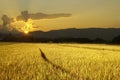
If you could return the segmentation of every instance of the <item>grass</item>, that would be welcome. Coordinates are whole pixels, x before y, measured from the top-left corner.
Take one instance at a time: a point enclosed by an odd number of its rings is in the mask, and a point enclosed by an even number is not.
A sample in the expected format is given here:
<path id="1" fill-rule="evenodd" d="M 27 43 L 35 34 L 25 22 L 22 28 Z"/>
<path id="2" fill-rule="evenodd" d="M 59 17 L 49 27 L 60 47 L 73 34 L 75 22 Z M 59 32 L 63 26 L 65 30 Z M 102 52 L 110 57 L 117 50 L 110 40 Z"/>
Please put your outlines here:
<path id="1" fill-rule="evenodd" d="M 102 45 L 96 44 L 53 44 L 31 43 L 0 43 L 0 80 L 120 80 L 120 46 L 110 45 L 100 44 Z M 45 54 L 49 61 L 51 61 L 52 65 L 41 57 L 39 49 L 40 47 Z M 54 67 L 57 66 L 58 66 L 61 68 L 65 69 L 64 70 Z M 53 63 L 56 66 L 52 66 Z"/>

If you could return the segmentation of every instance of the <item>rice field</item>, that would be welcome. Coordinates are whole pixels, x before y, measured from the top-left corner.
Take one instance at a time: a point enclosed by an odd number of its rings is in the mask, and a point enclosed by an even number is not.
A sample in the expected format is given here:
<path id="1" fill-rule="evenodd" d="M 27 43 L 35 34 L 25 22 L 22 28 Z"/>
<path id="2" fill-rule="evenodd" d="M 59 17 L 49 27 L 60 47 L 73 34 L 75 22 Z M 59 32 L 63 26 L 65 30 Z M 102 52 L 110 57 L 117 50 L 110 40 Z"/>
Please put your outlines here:
<path id="1" fill-rule="evenodd" d="M 77 43 L 71 44 L 65 44 L 43 43 L 9 43 L 1 42 L 0 45 L 0 80 L 120 80 L 120 46 L 115 45 L 97 44 L 75 44 Z M 41 58 L 41 53 L 39 49 L 40 49 L 43 51 L 47 58 L 50 62 L 47 62 L 42 56 Z"/>

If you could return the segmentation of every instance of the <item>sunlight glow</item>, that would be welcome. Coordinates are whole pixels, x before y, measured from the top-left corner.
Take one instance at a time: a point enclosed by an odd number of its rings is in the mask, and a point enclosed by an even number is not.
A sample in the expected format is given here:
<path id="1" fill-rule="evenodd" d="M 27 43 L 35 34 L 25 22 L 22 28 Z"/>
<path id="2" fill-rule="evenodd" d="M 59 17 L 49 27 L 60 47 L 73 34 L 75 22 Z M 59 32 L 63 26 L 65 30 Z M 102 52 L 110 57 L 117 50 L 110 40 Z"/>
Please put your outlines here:
<path id="1" fill-rule="evenodd" d="M 26 22 L 25 23 L 24 27 L 23 25 L 22 31 L 26 34 L 28 34 L 31 30 L 32 32 L 33 26 L 33 24 L 31 23 L 33 23 L 31 19 L 30 19 Z"/>
<path id="2" fill-rule="evenodd" d="M 28 34 L 30 32 L 28 31 L 24 31 L 25 34 Z"/>

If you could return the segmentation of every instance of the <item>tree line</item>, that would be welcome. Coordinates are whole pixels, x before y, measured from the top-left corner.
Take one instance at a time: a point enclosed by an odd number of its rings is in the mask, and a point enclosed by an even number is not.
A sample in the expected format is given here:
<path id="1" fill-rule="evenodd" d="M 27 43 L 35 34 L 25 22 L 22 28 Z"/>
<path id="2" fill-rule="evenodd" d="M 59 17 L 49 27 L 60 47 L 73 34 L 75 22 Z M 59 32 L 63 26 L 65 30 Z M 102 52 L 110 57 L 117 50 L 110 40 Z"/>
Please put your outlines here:
<path id="1" fill-rule="evenodd" d="M 0 39 L 0 41 L 9 42 L 36 42 L 51 43 L 69 43 L 73 42 L 78 43 L 107 43 L 116 44 L 120 44 L 120 35 L 114 38 L 110 41 L 107 41 L 103 39 L 99 38 L 94 39 L 84 38 L 38 38 L 28 35 L 30 36 L 26 35 L 28 36 L 25 35 L 17 37 L 10 34 L 6 36 L 2 39 Z"/>

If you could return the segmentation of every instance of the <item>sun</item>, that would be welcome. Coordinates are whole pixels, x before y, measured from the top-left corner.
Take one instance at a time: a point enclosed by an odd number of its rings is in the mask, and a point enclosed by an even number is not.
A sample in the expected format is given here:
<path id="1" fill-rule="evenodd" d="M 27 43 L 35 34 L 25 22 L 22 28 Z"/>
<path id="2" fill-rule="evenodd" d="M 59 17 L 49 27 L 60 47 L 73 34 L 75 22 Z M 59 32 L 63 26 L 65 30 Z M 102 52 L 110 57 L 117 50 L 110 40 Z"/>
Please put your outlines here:
<path id="1" fill-rule="evenodd" d="M 22 31 L 26 34 L 27 34 L 31 31 L 33 30 L 33 25 L 31 20 L 28 20 L 28 21 L 23 24 L 25 24 L 22 29 Z"/>
<path id="2" fill-rule="evenodd" d="M 25 34 L 28 34 L 30 32 L 28 31 L 24 31 Z"/>

